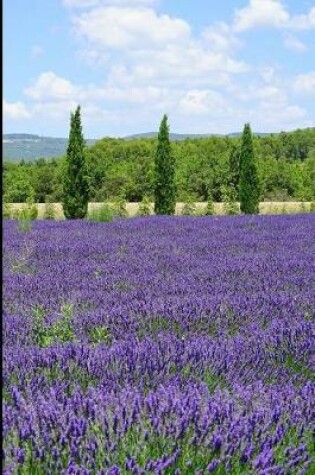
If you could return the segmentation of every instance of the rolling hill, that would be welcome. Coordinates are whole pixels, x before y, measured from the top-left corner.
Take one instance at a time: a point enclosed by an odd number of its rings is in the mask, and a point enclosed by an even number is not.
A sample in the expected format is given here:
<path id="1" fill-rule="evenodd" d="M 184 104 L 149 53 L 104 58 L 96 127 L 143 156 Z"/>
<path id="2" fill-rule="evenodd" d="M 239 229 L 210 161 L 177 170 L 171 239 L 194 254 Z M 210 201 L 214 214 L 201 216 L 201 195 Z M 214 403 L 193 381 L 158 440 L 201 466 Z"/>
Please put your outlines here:
<path id="1" fill-rule="evenodd" d="M 24 160 L 25 161 L 32 161 L 39 158 L 48 158 L 59 157 L 65 154 L 67 146 L 68 140 L 67 138 L 46 137 L 33 134 L 19 133 L 3 134 L 3 145 L 2 149 L 3 153 L 3 160 L 16 161 Z M 221 137 L 225 135 L 221 134 L 186 134 L 170 133 L 170 139 L 174 141 L 181 141 L 190 138 L 201 138 L 214 136 Z M 126 140 L 156 138 L 157 136 L 157 132 L 146 132 L 122 137 Z M 86 139 L 87 146 L 92 146 L 98 139 Z M 237 137 L 242 134 L 238 132 L 227 134 L 228 137 Z M 271 135 L 267 133 L 257 133 L 254 135 L 264 136 Z"/>

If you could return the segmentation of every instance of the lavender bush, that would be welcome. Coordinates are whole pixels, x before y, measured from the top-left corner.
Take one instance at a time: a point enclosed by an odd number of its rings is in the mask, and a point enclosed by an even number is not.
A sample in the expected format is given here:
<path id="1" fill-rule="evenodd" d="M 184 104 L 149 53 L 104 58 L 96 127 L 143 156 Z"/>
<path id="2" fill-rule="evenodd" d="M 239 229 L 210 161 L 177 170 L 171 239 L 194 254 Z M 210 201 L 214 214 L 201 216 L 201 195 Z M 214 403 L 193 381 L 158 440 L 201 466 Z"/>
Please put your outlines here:
<path id="1" fill-rule="evenodd" d="M 149 217 L 115 221 L 111 223 L 37 221 L 26 234 L 11 220 L 4 222 L 3 371 L 3 473 L 23 475 L 63 474 L 98 475 L 139 474 L 226 474 L 291 475 L 314 474 L 315 385 L 314 314 L 315 281 L 314 277 L 315 217 L 308 215 L 290 216 L 218 217 Z"/>

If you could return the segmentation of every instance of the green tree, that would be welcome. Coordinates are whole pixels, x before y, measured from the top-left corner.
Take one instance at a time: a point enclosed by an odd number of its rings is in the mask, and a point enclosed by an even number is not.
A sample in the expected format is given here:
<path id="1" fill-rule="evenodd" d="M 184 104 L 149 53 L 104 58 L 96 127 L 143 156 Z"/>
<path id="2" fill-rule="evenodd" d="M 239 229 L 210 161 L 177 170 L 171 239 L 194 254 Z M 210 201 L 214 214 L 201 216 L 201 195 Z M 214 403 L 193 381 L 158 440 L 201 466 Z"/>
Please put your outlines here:
<path id="1" fill-rule="evenodd" d="M 257 170 L 254 155 L 253 142 L 250 124 L 245 124 L 242 138 L 240 154 L 240 171 L 239 188 L 240 208 L 242 213 L 249 214 L 255 214 L 259 212 L 259 182 Z"/>
<path id="2" fill-rule="evenodd" d="M 240 158 L 239 147 L 237 143 L 233 142 L 231 148 L 229 155 L 229 169 L 231 177 L 231 183 L 236 191 L 237 192 L 238 192 L 239 184 L 239 160 Z"/>
<path id="3" fill-rule="evenodd" d="M 155 158 L 155 207 L 154 209 L 156 214 L 171 215 L 175 213 L 176 198 L 175 189 L 175 161 L 172 153 L 169 135 L 168 117 L 164 114 L 160 127 L 158 137 L 158 143 Z"/>
<path id="4" fill-rule="evenodd" d="M 65 171 L 63 193 L 63 208 L 64 214 L 67 219 L 82 219 L 87 215 L 89 194 L 85 160 L 84 149 L 85 144 L 82 132 L 80 109 L 79 105 L 74 114 L 71 112 L 70 125 L 70 129 Z"/>

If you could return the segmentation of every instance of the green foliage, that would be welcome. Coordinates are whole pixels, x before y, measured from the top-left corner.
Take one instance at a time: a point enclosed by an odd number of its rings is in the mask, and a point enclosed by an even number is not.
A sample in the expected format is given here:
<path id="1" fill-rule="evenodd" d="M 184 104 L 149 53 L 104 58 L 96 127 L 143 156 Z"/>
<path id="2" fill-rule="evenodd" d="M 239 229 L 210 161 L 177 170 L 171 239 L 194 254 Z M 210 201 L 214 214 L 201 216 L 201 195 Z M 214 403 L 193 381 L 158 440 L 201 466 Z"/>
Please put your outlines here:
<path id="1" fill-rule="evenodd" d="M 189 196 L 185 200 L 181 215 L 191 216 L 196 215 L 196 206 L 193 197 Z"/>
<path id="2" fill-rule="evenodd" d="M 36 205 L 37 204 L 27 204 L 29 205 L 25 206 L 19 210 L 18 209 L 15 215 L 16 219 L 23 220 L 28 220 L 33 221 L 31 220 L 36 220 L 38 216 L 38 209 Z"/>
<path id="3" fill-rule="evenodd" d="M 18 226 L 20 230 L 25 232 L 30 230 L 31 228 L 31 221 L 36 220 L 38 216 L 38 210 L 37 206 L 33 201 L 33 196 L 29 196 L 25 205 L 20 209 L 14 210 L 12 216 L 13 218 L 18 220 Z"/>
<path id="4" fill-rule="evenodd" d="M 59 342 L 65 343 L 68 342 L 74 342 L 75 338 L 73 328 L 73 305 L 64 303 L 61 307 L 61 316 L 48 327 L 45 323 L 45 318 L 46 314 L 44 309 L 39 306 L 34 306 L 32 314 L 33 320 L 32 331 L 34 340 L 40 348 L 47 347 Z"/>
<path id="5" fill-rule="evenodd" d="M 100 207 L 98 208 L 92 208 L 88 215 L 88 219 L 92 221 L 101 222 L 109 222 L 113 221 L 114 217 L 114 212 L 110 205 L 106 203 L 102 203 Z"/>
<path id="6" fill-rule="evenodd" d="M 305 203 L 302 201 L 300 204 L 300 213 L 305 213 L 307 212 L 307 208 Z"/>
<path id="7" fill-rule="evenodd" d="M 10 203 L 3 202 L 2 207 L 2 215 L 3 219 L 10 219 L 12 218 L 12 214 L 11 207 L 9 204 Z"/>
<path id="8" fill-rule="evenodd" d="M 31 220 L 23 218 L 19 218 L 18 222 L 18 226 L 19 230 L 23 232 L 27 232 L 31 230 L 32 226 Z"/>
<path id="9" fill-rule="evenodd" d="M 311 202 L 310 207 L 310 212 L 313 213 L 315 212 L 315 202 L 313 202 L 315 201 Z"/>
<path id="10" fill-rule="evenodd" d="M 43 218 L 49 220 L 54 220 L 56 219 L 56 215 L 55 208 L 54 204 L 49 202 L 46 202 L 44 212 Z"/>
<path id="11" fill-rule="evenodd" d="M 126 201 L 124 198 L 120 197 L 119 197 L 113 202 L 112 206 L 113 212 L 115 218 L 126 218 L 128 215 L 126 208 Z"/>
<path id="12" fill-rule="evenodd" d="M 138 216 L 147 216 L 152 214 L 152 212 L 151 201 L 149 197 L 145 196 L 144 196 L 142 200 L 139 204 Z"/>
<path id="13" fill-rule="evenodd" d="M 230 186 L 223 186 L 222 189 L 222 194 L 224 205 L 224 213 L 228 215 L 235 215 L 239 214 L 239 206 L 236 200 L 237 200 L 237 193 L 232 183 Z"/>
<path id="14" fill-rule="evenodd" d="M 258 214 L 259 210 L 259 180 L 254 155 L 254 150 L 251 130 L 249 124 L 245 124 L 240 153 L 240 173 L 239 186 L 240 208 L 242 213 L 249 214 Z"/>
<path id="15" fill-rule="evenodd" d="M 146 196 L 150 196 L 154 202 L 154 191 L 155 175 L 154 164 L 158 140 L 154 138 L 129 140 L 105 138 L 84 150 L 90 193 L 89 202 L 110 202 L 123 195 L 127 202 L 139 202 Z M 315 201 L 315 128 L 287 133 L 269 135 L 265 137 L 252 137 L 260 184 L 261 200 L 276 201 Z M 185 201 L 187 195 L 195 196 L 195 201 L 207 201 L 210 194 L 214 202 L 222 202 L 222 186 L 228 186 L 232 182 L 238 194 L 237 177 L 237 164 L 241 142 L 240 137 L 204 137 L 172 142 L 171 147 L 176 166 L 175 179 L 178 202 Z M 33 193 L 35 202 L 43 203 L 47 200 L 56 203 L 62 201 L 63 183 L 67 168 L 67 157 L 61 157 L 57 159 L 39 159 L 34 162 L 24 163 L 3 162 L 3 192 L 7 203 L 24 203 L 28 196 Z"/>
<path id="16" fill-rule="evenodd" d="M 90 343 L 95 344 L 93 345 L 105 343 L 106 344 L 110 343 L 111 340 L 110 335 L 106 327 L 102 326 L 95 326 L 97 327 L 93 327 L 89 330 L 88 335 Z"/>
<path id="17" fill-rule="evenodd" d="M 173 215 L 175 212 L 176 199 L 175 188 L 175 161 L 172 153 L 169 135 L 169 128 L 167 116 L 164 115 L 159 129 L 158 140 L 155 159 L 155 187 L 154 191 L 155 195 L 155 213 L 159 215 Z"/>
<path id="18" fill-rule="evenodd" d="M 64 179 L 63 198 L 63 209 L 66 219 L 82 219 L 87 215 L 88 207 L 89 194 L 87 174 L 84 151 L 84 146 L 85 144 L 82 132 L 80 106 L 78 106 L 74 114 L 71 113 L 70 123 L 69 144 L 68 142 L 66 167 Z"/>
<path id="19" fill-rule="evenodd" d="M 240 169 L 240 151 L 239 147 L 237 143 L 233 143 L 229 154 L 229 162 L 230 182 L 233 186 L 236 191 L 238 191 L 239 187 Z"/>
<path id="20" fill-rule="evenodd" d="M 208 195 L 207 205 L 205 209 L 204 215 L 205 214 L 207 216 L 214 215 L 215 213 L 215 211 L 213 199 L 211 194 Z"/>

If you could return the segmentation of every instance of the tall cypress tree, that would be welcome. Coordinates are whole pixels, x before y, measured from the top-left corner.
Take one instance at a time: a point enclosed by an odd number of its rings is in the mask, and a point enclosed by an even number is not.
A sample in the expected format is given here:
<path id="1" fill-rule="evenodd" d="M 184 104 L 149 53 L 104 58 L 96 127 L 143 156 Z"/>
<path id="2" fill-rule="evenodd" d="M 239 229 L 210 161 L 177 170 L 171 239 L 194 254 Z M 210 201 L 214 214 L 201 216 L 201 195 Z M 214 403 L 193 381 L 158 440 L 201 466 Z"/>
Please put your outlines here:
<path id="1" fill-rule="evenodd" d="M 78 106 L 75 113 L 71 113 L 70 122 L 70 127 L 69 140 L 67 150 L 66 167 L 63 186 L 63 208 L 64 214 L 67 219 L 82 219 L 87 215 L 89 194 L 84 151 L 85 142 L 83 137 L 81 121 L 80 106 Z"/>
<path id="2" fill-rule="evenodd" d="M 245 124 L 242 139 L 240 154 L 240 171 L 239 188 L 240 208 L 242 213 L 249 214 L 257 214 L 259 211 L 259 182 L 256 164 L 255 162 L 252 136 L 251 129 L 249 124 Z"/>
<path id="3" fill-rule="evenodd" d="M 172 154 L 169 133 L 169 128 L 167 115 L 164 116 L 161 122 L 158 137 L 158 143 L 155 158 L 155 205 L 154 209 L 156 214 L 171 215 L 175 213 L 176 198 L 175 181 L 175 161 Z"/>

